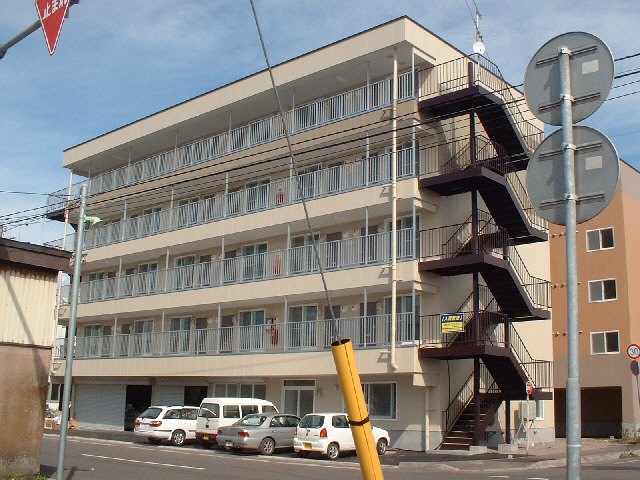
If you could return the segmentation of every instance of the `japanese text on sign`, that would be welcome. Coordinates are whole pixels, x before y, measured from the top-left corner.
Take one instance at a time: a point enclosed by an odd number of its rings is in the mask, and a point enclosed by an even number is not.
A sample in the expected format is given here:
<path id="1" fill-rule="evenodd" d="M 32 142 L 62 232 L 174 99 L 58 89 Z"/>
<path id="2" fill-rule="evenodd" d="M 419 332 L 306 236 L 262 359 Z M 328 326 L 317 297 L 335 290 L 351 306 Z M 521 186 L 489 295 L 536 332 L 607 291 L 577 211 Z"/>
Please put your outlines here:
<path id="1" fill-rule="evenodd" d="M 441 328 L 441 332 L 459 332 L 464 331 L 464 315 L 461 313 L 454 314 L 440 314 Z"/>

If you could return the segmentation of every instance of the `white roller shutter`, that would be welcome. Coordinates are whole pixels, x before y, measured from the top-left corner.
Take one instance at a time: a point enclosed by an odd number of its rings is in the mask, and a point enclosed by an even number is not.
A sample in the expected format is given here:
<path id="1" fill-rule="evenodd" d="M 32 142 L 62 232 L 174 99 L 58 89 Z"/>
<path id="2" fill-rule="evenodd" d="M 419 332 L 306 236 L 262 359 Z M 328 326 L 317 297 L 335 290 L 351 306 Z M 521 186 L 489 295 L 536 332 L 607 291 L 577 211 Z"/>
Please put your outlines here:
<path id="1" fill-rule="evenodd" d="M 184 401 L 184 385 L 162 385 L 160 397 L 161 401 L 161 405 L 183 405 Z"/>
<path id="2" fill-rule="evenodd" d="M 75 411 L 76 419 L 79 423 L 81 428 L 96 429 L 109 429 L 124 430 L 126 391 L 126 385 L 80 385 L 75 386 L 76 392 L 76 406 Z"/>

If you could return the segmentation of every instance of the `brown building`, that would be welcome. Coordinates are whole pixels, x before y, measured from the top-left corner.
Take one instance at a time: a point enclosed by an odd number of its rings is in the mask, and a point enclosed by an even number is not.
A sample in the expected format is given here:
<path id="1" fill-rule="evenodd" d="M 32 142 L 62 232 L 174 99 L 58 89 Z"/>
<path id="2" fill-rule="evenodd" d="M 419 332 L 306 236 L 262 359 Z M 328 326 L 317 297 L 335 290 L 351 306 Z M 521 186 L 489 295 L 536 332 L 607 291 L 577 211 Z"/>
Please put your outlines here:
<path id="1" fill-rule="evenodd" d="M 582 437 L 619 436 L 623 430 L 637 433 L 640 426 L 640 413 L 637 378 L 633 376 L 626 350 L 629 343 L 640 343 L 640 298 L 636 296 L 640 288 L 640 239 L 640 172 L 621 161 L 620 180 L 616 194 L 604 211 L 593 219 L 578 226 L 577 248 L 579 293 L 580 357 L 580 381 L 582 397 Z M 565 436 L 567 363 L 566 226 L 550 225 L 551 268 L 553 311 L 553 340 L 555 385 L 556 435 Z"/>
<path id="2" fill-rule="evenodd" d="M 44 418 L 52 353 L 55 318 L 55 301 L 58 272 L 68 269 L 71 252 L 0 238 L 0 365 L 0 422 L 5 432 L 19 432 L 19 434 L 3 435 L 0 441 L 0 477 L 31 475 L 39 473 L 42 436 L 44 427 Z"/>

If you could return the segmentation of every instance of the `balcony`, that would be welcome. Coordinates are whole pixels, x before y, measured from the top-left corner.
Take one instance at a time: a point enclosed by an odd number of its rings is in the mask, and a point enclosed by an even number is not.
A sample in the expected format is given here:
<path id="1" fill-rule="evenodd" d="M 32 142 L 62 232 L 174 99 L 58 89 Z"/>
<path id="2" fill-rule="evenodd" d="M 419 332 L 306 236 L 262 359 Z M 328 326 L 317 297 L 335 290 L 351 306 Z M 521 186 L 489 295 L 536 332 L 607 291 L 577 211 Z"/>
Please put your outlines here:
<path id="1" fill-rule="evenodd" d="M 528 155 L 535 150 L 542 141 L 544 136 L 543 130 L 525 118 L 519 106 L 522 100 L 515 99 L 510 85 L 504 80 L 500 71 L 496 65 L 480 55 L 453 60 L 421 71 L 419 81 L 419 109 L 428 112 L 441 118 L 457 116 L 475 111 L 490 139 L 504 147 L 508 156 L 514 161 L 514 167 L 518 170 L 526 169 L 528 161 Z"/>
<path id="2" fill-rule="evenodd" d="M 86 232 L 84 246 L 88 249 L 163 233 L 281 207 L 302 201 L 302 195 L 306 201 L 391 182 L 391 154 L 387 153 L 361 160 L 271 182 L 267 184 L 215 196 L 177 207 L 136 217 L 94 228 Z M 397 179 L 414 177 L 415 166 L 413 149 L 409 148 L 397 151 Z"/>
<path id="3" fill-rule="evenodd" d="M 201 355 L 250 354 L 260 353 L 308 351 L 329 349 L 332 342 L 339 338 L 351 338 L 355 348 L 377 348 L 390 345 L 391 339 L 391 314 L 358 317 L 311 321 L 256 325 L 250 325 L 190 330 L 80 337 L 75 337 L 74 359 L 161 357 Z M 417 334 L 413 314 L 405 313 L 396 315 L 396 343 L 401 344 L 415 344 Z M 56 359 L 66 358 L 67 344 L 66 338 L 57 338 L 54 355 Z"/>
<path id="4" fill-rule="evenodd" d="M 319 273 L 319 265 L 312 245 L 304 246 L 172 268 L 110 278 L 81 282 L 79 294 L 79 303 L 85 303 L 205 288 L 211 288 L 228 285 L 268 280 Z M 333 271 L 391 262 L 391 232 L 373 234 L 318 244 L 318 254 L 324 271 Z M 397 260 L 408 260 L 414 258 L 416 238 L 414 228 L 397 230 Z M 62 298 L 68 303 L 70 286 L 63 286 Z"/>
<path id="5" fill-rule="evenodd" d="M 161 153 L 123 167 L 105 172 L 89 180 L 89 195 L 95 195 L 145 181 L 269 142 L 283 138 L 286 126 L 290 135 L 327 125 L 357 115 L 387 107 L 392 103 L 392 79 L 386 79 L 381 81 L 333 96 L 300 106 L 284 114 L 284 124 L 280 115 L 270 116 L 220 134 L 197 141 L 172 150 Z M 47 205 L 47 215 L 54 219 L 59 219 L 66 203 L 67 189 L 49 195 Z M 410 71 L 398 75 L 398 101 L 405 101 L 414 98 L 413 76 Z M 73 187 L 72 198 L 78 198 L 80 183 Z"/>

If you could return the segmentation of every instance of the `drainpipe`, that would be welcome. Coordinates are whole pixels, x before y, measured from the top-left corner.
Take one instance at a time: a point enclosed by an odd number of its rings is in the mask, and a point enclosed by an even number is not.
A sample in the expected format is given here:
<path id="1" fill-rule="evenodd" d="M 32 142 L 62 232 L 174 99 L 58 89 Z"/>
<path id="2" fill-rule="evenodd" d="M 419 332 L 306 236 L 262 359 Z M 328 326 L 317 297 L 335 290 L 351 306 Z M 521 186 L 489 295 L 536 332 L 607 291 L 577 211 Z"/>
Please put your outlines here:
<path id="1" fill-rule="evenodd" d="M 397 122 L 396 118 L 397 112 L 397 74 L 398 76 L 397 48 L 394 48 L 393 59 L 392 103 L 392 144 L 391 167 L 391 194 L 392 202 L 391 255 L 391 287 L 392 291 L 391 308 L 391 327 L 390 366 L 395 371 L 398 367 L 396 363 L 396 322 L 397 272 L 397 199 L 396 185 L 397 181 Z"/>

